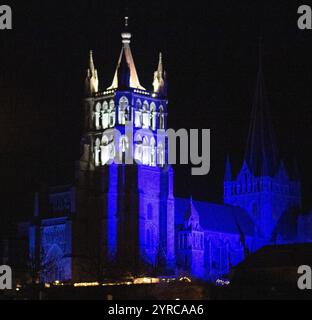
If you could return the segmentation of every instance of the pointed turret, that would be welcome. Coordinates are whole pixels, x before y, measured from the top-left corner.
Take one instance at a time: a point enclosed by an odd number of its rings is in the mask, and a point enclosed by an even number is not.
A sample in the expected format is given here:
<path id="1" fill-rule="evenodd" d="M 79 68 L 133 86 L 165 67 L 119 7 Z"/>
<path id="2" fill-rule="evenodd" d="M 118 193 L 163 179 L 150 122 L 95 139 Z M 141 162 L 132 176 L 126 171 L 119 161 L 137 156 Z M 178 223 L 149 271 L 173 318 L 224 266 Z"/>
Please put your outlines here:
<path id="1" fill-rule="evenodd" d="M 251 171 L 254 176 L 272 176 L 275 174 L 277 167 L 277 149 L 274 136 L 270 112 L 269 111 L 269 106 L 266 94 L 265 86 L 262 67 L 262 46 L 260 40 L 259 51 L 259 67 L 256 85 L 255 95 L 251 115 L 251 121 L 247 143 L 247 146 L 245 155 L 245 159 Z"/>
<path id="2" fill-rule="evenodd" d="M 85 92 L 86 96 L 92 96 L 93 94 L 98 92 L 98 88 L 99 84 L 98 75 L 97 69 L 95 67 L 93 57 L 93 53 L 94 52 L 90 51 L 89 60 L 89 65 L 87 71 L 87 76 L 85 82 Z"/>
<path id="3" fill-rule="evenodd" d="M 289 179 L 286 167 L 285 168 L 285 164 L 283 160 L 280 163 L 276 176 L 276 178 L 280 180 L 281 181 L 288 181 Z"/>
<path id="4" fill-rule="evenodd" d="M 161 96 L 166 96 L 167 94 L 166 74 L 166 73 L 164 70 L 163 64 L 162 53 L 160 53 L 159 56 L 159 61 L 157 70 L 154 73 L 153 89 L 155 93 L 159 94 Z"/>
<path id="5" fill-rule="evenodd" d="M 227 157 L 226 163 L 225 174 L 224 178 L 224 182 L 231 182 L 232 180 L 232 173 L 230 159 L 229 154 Z"/>
<path id="6" fill-rule="evenodd" d="M 145 90 L 145 88 L 141 86 L 139 80 L 134 62 L 132 55 L 130 46 L 132 34 L 128 30 L 128 17 L 125 17 L 125 31 L 121 34 L 122 40 L 122 48 L 113 80 L 112 85 L 107 90 L 114 89 L 118 89 L 125 85 L 125 79 L 127 84 L 128 83 L 127 87 Z M 127 80 L 128 76 L 129 72 L 129 80 Z"/>
<path id="7" fill-rule="evenodd" d="M 185 226 L 185 229 L 189 229 L 200 230 L 199 221 L 199 214 L 194 205 L 193 201 L 193 197 L 191 195 L 188 208 L 184 215 Z"/>

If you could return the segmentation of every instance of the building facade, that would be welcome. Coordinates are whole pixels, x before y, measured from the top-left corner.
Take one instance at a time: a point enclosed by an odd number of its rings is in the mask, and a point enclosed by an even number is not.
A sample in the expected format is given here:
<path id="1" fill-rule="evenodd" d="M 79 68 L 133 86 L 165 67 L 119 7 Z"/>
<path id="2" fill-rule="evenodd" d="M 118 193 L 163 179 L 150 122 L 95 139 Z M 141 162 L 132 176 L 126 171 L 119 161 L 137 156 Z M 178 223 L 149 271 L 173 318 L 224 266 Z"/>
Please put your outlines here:
<path id="1" fill-rule="evenodd" d="M 30 258 L 42 281 L 51 282 L 56 280 L 77 282 L 101 280 L 114 274 L 139 274 L 151 272 L 178 274 L 186 274 L 199 278 L 212 281 L 226 274 L 250 253 L 269 243 L 296 242 L 299 238 L 297 230 L 289 237 L 287 216 L 294 210 L 300 209 L 301 202 L 299 178 L 289 176 L 283 162 L 279 162 L 273 139 L 262 73 L 262 63 L 260 59 L 255 99 L 245 158 L 241 171 L 234 178 L 229 159 L 226 164 L 226 172 L 224 182 L 224 204 L 215 204 L 174 197 L 174 173 L 167 160 L 168 146 L 166 137 L 167 119 L 170 109 L 167 99 L 167 82 L 161 53 L 154 77 L 153 90 L 146 90 L 140 83 L 130 47 L 131 37 L 126 21 L 125 31 L 122 35 L 122 48 L 112 83 L 106 90 L 99 90 L 99 79 L 91 51 L 85 84 L 84 115 L 84 128 L 81 140 L 81 157 L 76 165 L 76 180 L 74 185 L 47 189 L 36 194 L 34 215 L 29 228 L 29 244 Z"/>

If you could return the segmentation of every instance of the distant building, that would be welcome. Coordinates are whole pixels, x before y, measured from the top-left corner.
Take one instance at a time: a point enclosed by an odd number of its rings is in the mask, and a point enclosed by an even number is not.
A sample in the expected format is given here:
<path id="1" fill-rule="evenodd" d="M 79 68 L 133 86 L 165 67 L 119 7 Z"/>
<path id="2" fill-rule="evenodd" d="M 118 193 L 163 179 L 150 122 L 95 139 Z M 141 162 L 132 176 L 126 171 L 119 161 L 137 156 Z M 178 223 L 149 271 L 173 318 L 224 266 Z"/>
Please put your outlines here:
<path id="1" fill-rule="evenodd" d="M 298 242 L 297 215 L 292 214 L 301 207 L 300 183 L 297 176 L 288 174 L 282 161 L 278 161 L 277 151 L 274 141 L 264 87 L 261 60 L 259 70 L 248 143 L 244 162 L 241 170 L 237 176 L 233 176 L 229 159 L 227 160 L 224 184 L 224 205 L 173 197 L 174 172 L 167 161 L 167 143 L 165 133 L 160 136 L 157 129 L 167 129 L 167 117 L 170 110 L 167 99 L 167 81 L 161 54 L 157 69 L 154 74 L 153 90 L 146 90 L 140 83 L 130 48 L 131 34 L 127 28 L 122 34 L 122 49 L 112 83 L 106 90 L 99 90 L 99 79 L 91 51 L 85 85 L 86 95 L 84 102 L 84 131 L 81 141 L 82 155 L 76 166 L 76 180 L 73 185 L 42 190 L 36 194 L 34 215 L 29 228 L 30 261 L 36 266 L 42 281 L 90 281 L 99 279 L 114 271 L 138 273 L 142 270 L 151 270 L 155 272 L 186 273 L 202 279 L 213 280 L 229 272 L 231 268 L 245 259 L 248 254 L 269 243 Z M 131 123 L 131 142 L 125 128 L 127 122 Z M 127 165 L 126 160 L 132 157 L 141 164 Z M 107 130 L 117 128 L 122 135 L 114 136 Z M 120 164 L 109 164 L 116 155 L 120 158 Z M 285 217 L 294 217 L 295 223 L 290 225 Z"/>

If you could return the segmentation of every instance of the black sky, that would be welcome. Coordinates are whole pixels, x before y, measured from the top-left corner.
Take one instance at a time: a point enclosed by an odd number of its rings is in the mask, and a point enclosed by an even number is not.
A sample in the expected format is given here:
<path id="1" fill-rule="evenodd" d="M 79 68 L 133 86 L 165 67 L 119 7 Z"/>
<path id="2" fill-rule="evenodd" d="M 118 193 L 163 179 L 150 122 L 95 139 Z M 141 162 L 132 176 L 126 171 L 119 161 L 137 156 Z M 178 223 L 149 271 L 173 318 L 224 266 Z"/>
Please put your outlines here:
<path id="1" fill-rule="evenodd" d="M 257 71 L 258 39 L 262 34 L 264 47 L 263 54 L 265 80 L 276 134 L 278 139 L 281 155 L 292 165 L 293 157 L 297 158 L 301 170 L 305 206 L 309 207 L 311 203 L 310 181 L 312 176 L 311 138 L 312 64 L 312 31 L 298 31 L 297 26 L 297 2 L 276 1 L 227 1 L 217 0 L 198 3 L 181 1 L 179 5 L 160 1 L 141 1 L 129 2 L 130 29 L 133 35 L 132 50 L 141 82 L 146 88 L 151 88 L 153 72 L 157 63 L 158 51 L 163 52 L 169 79 L 169 126 L 175 128 L 212 128 L 212 162 L 211 172 L 208 176 L 190 179 L 187 168 L 176 167 L 176 195 L 188 195 L 191 188 L 195 198 L 221 202 L 225 155 L 230 154 L 235 170 L 241 165 L 246 141 Z M 31 194 L 42 181 L 51 184 L 67 183 L 72 180 L 75 160 L 79 155 L 79 143 L 82 91 L 89 49 L 93 49 L 100 78 L 100 88 L 106 88 L 111 82 L 121 46 L 120 37 L 125 4 L 117 1 L 28 1 L 7 2 L 13 9 L 13 31 L 0 31 L 0 189 L 3 200 L 3 216 L 25 217 L 31 212 Z"/>

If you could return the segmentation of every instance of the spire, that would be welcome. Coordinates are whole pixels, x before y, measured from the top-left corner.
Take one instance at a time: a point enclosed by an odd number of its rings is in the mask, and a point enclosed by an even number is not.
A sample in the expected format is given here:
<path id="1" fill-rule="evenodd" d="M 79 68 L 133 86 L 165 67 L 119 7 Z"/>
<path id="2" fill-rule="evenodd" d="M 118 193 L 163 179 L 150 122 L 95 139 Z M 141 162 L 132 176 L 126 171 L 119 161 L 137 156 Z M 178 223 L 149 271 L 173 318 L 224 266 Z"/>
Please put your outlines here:
<path id="1" fill-rule="evenodd" d="M 287 181 L 289 179 L 286 167 L 285 168 L 285 164 L 283 160 L 280 163 L 276 176 L 279 180 L 283 181 Z"/>
<path id="2" fill-rule="evenodd" d="M 259 45 L 259 68 L 257 78 L 255 94 L 251 115 L 251 120 L 245 155 L 245 159 L 253 175 L 258 176 L 273 176 L 277 168 L 277 149 L 274 136 L 269 106 L 266 93 L 262 67 L 262 41 L 260 38 Z"/>
<path id="3" fill-rule="evenodd" d="M 160 51 L 159 56 L 158 70 L 157 68 L 158 74 L 159 72 L 162 76 L 163 72 L 163 65 L 162 54 Z"/>
<path id="4" fill-rule="evenodd" d="M 128 64 L 124 55 L 123 55 L 117 71 L 118 87 L 120 89 L 126 89 L 130 87 L 130 68 Z"/>
<path id="5" fill-rule="evenodd" d="M 192 215 L 194 207 L 193 200 L 193 196 L 191 195 L 188 203 L 188 207 L 184 215 L 184 219 L 186 220 L 190 219 L 190 218 Z"/>
<path id="6" fill-rule="evenodd" d="M 225 182 L 229 182 L 232 181 L 232 177 L 231 166 L 229 154 L 228 156 L 227 154 L 226 165 L 224 180 Z"/>
<path id="7" fill-rule="evenodd" d="M 128 30 L 129 26 L 129 19 L 126 15 L 124 23 L 124 31 L 121 35 L 122 41 L 122 48 L 113 80 L 112 85 L 107 90 L 120 88 L 121 85 L 124 85 L 124 83 L 121 84 L 119 81 L 120 79 L 124 79 L 127 77 L 121 73 L 129 68 L 129 83 L 128 87 L 137 89 L 146 90 L 140 84 L 136 69 L 132 55 L 130 46 L 132 35 Z M 128 68 L 125 68 L 126 63 L 128 66 Z"/>
<path id="8" fill-rule="evenodd" d="M 94 51 L 90 50 L 89 55 L 89 71 L 90 69 L 91 73 L 94 73 L 95 71 L 95 69 L 93 57 L 93 52 Z"/>
<path id="9" fill-rule="evenodd" d="M 159 55 L 158 69 L 154 72 L 154 79 L 153 84 L 154 92 L 161 95 L 161 96 L 165 96 L 167 95 L 166 80 L 166 72 L 164 71 L 162 54 L 161 52 Z"/>
<path id="10" fill-rule="evenodd" d="M 85 82 L 85 92 L 86 96 L 91 96 L 95 93 L 98 92 L 98 88 L 99 84 L 97 69 L 95 67 L 93 58 L 93 54 L 92 50 L 90 50 L 89 59 L 89 65 L 87 71 L 87 76 Z"/>
<path id="11" fill-rule="evenodd" d="M 189 200 L 189 203 L 188 208 L 185 213 L 184 215 L 185 227 L 187 229 L 191 227 L 196 228 L 198 228 L 199 222 L 199 215 L 194 205 L 193 201 L 193 197 L 191 196 Z"/>

